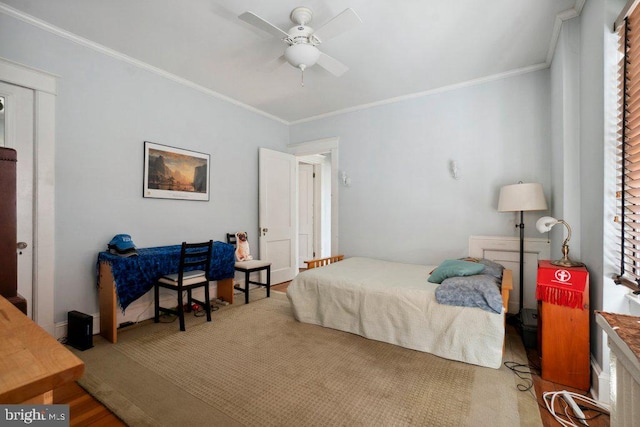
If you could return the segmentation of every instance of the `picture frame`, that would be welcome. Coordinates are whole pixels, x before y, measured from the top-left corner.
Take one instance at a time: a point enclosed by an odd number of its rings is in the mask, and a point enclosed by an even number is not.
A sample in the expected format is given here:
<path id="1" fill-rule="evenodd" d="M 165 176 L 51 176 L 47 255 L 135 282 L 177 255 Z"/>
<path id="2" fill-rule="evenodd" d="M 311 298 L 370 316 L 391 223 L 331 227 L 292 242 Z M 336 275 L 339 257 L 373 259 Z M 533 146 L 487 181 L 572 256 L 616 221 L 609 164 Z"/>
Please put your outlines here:
<path id="1" fill-rule="evenodd" d="M 155 143 L 148 141 L 144 141 L 144 159 L 143 198 L 179 199 L 183 200 L 210 201 L 210 155 L 203 153 Z"/>

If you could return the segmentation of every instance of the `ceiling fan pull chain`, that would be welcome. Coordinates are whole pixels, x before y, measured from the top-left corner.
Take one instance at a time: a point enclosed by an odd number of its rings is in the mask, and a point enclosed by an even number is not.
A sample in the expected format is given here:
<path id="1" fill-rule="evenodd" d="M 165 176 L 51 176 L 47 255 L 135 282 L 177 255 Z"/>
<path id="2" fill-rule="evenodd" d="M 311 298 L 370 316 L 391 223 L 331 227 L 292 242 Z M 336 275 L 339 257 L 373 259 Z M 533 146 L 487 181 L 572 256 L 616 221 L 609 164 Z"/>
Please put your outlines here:
<path id="1" fill-rule="evenodd" d="M 301 86 L 304 87 L 304 71 L 306 67 L 304 64 L 302 64 L 298 67 L 301 71 Z"/>

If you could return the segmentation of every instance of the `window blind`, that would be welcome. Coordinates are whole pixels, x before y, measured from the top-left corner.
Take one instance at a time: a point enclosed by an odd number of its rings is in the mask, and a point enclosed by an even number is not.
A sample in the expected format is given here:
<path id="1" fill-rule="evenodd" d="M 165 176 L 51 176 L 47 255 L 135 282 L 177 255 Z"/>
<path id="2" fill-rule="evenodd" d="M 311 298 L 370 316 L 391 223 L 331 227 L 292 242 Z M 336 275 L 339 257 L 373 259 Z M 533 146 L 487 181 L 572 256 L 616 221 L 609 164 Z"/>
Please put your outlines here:
<path id="1" fill-rule="evenodd" d="M 617 196 L 619 200 L 620 248 L 620 274 L 614 278 L 617 283 L 627 286 L 636 291 L 640 291 L 640 128 L 640 8 L 635 8 L 617 29 L 619 37 L 619 47 L 622 59 L 619 64 L 620 71 L 618 84 L 619 96 L 619 112 L 618 157 L 617 170 L 619 185 Z"/>

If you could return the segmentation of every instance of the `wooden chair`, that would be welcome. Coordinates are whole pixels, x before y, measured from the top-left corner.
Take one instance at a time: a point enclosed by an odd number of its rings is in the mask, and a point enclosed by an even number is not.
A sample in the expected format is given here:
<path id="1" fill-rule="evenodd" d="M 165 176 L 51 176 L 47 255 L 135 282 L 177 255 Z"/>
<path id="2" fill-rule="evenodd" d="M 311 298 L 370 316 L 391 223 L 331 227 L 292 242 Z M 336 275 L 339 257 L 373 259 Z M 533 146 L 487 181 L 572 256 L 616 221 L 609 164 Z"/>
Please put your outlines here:
<path id="1" fill-rule="evenodd" d="M 155 323 L 159 323 L 159 314 L 162 312 L 173 314 L 179 317 L 180 330 L 185 331 L 183 291 L 187 291 L 187 310 L 190 311 L 191 307 L 194 302 L 203 306 L 205 310 L 207 321 L 211 321 L 211 305 L 209 291 L 209 269 L 211 264 L 213 241 L 208 242 L 202 243 L 189 243 L 183 242 L 180 255 L 180 262 L 178 272 L 161 277 L 156 283 L 154 287 L 155 307 L 155 314 L 154 319 Z M 177 292 L 177 300 L 178 304 L 176 309 L 160 307 L 159 296 L 160 287 L 173 290 Z M 192 290 L 199 287 L 204 287 L 205 298 L 202 302 L 192 297 Z"/>
<path id="2" fill-rule="evenodd" d="M 249 290 L 250 284 L 266 287 L 267 297 L 270 297 L 270 272 L 271 262 L 253 259 L 255 260 L 241 261 L 236 261 L 234 267 L 236 271 L 243 272 L 245 276 L 245 282 L 244 289 L 236 285 L 233 287 L 245 293 L 245 304 L 249 304 Z M 264 283 L 250 280 L 250 273 L 266 270 L 266 282 Z M 237 246 L 237 241 L 236 234 L 227 233 L 227 243 Z"/>

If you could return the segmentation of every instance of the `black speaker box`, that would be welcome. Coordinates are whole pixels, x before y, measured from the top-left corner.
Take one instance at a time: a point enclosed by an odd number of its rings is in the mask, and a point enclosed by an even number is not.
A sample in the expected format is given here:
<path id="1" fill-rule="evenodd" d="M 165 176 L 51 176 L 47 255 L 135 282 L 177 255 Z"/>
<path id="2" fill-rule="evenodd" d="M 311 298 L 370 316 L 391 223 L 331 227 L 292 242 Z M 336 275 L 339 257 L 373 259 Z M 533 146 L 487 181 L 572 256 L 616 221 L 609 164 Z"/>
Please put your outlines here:
<path id="1" fill-rule="evenodd" d="M 75 310 L 68 312 L 67 344 L 75 348 L 83 351 L 93 347 L 93 316 L 82 313 Z"/>

